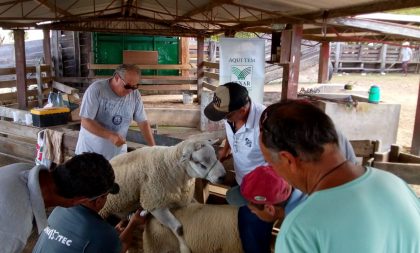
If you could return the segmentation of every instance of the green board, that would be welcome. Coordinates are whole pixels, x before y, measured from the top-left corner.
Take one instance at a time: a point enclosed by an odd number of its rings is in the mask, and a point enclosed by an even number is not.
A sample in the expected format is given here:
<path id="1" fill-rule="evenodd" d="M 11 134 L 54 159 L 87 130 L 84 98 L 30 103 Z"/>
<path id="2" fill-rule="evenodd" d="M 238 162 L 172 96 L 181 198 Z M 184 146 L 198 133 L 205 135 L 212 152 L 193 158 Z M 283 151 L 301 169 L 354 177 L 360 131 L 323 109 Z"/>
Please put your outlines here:
<path id="1" fill-rule="evenodd" d="M 158 51 L 158 64 L 179 64 L 179 37 L 147 36 L 133 35 L 121 34 L 99 33 L 94 33 L 93 37 L 94 59 L 95 64 L 121 64 L 123 60 L 123 50 L 135 50 L 154 51 Z M 179 75 L 179 70 L 142 70 L 142 75 L 172 75 L 176 76 Z M 113 71 L 111 70 L 97 70 L 96 75 L 112 75 Z"/>

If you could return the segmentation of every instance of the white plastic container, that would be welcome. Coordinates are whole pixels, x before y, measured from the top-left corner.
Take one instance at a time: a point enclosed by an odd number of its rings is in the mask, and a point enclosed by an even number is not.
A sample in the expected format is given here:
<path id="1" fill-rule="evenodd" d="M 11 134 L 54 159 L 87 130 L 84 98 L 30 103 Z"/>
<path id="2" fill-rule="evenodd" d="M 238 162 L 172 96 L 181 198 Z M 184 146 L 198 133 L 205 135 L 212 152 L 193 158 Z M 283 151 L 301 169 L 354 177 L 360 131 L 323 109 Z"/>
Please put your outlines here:
<path id="1" fill-rule="evenodd" d="M 183 104 L 192 104 L 193 102 L 193 95 L 188 93 L 183 93 Z"/>

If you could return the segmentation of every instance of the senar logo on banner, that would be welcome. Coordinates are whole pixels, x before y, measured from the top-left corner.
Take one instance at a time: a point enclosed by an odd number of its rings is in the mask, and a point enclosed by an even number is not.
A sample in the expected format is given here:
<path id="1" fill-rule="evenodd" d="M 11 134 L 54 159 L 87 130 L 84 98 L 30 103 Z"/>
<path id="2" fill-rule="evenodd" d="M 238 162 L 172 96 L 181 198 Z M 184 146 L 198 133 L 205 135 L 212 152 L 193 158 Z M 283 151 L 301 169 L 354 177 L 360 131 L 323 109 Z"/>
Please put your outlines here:
<path id="1" fill-rule="evenodd" d="M 235 65 L 231 67 L 232 76 L 231 74 L 231 81 L 239 83 L 243 86 L 247 87 L 250 90 L 252 90 L 251 82 L 252 80 L 252 66 L 248 65 L 249 66 L 246 66 Z"/>
<path id="2" fill-rule="evenodd" d="M 263 102 L 263 93 L 265 66 L 265 40 L 261 39 L 248 39 L 226 38 L 221 38 L 220 43 L 220 85 L 229 82 L 235 82 L 240 84 L 248 89 L 250 97 L 256 102 L 261 103 Z"/>

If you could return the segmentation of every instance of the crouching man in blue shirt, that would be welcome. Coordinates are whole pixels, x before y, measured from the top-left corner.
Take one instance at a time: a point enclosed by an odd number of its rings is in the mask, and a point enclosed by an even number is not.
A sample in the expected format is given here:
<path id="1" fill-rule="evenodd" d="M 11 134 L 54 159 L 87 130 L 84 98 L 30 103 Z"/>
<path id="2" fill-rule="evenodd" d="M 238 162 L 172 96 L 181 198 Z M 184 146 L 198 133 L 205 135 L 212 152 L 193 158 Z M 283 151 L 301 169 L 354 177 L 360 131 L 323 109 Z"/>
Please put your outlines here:
<path id="1" fill-rule="evenodd" d="M 126 252 L 130 245 L 132 240 L 132 233 L 136 226 L 145 223 L 145 218 L 139 214 L 141 210 L 137 210 L 134 216 L 132 215 L 128 224 L 123 231 L 118 231 L 104 220 L 98 213 L 102 209 L 106 202 L 108 194 L 116 194 L 120 191 L 118 184 L 111 181 L 106 181 L 100 182 L 99 178 L 97 183 L 90 185 L 82 185 L 79 187 L 90 188 L 93 190 L 87 199 L 83 200 L 79 205 L 68 208 L 58 207 L 54 209 L 48 219 L 48 225 L 42 232 L 34 249 L 33 253 L 51 253 L 55 252 L 66 253 L 85 253 L 102 252 L 115 253 Z M 108 162 L 105 162 L 110 166 Z"/>

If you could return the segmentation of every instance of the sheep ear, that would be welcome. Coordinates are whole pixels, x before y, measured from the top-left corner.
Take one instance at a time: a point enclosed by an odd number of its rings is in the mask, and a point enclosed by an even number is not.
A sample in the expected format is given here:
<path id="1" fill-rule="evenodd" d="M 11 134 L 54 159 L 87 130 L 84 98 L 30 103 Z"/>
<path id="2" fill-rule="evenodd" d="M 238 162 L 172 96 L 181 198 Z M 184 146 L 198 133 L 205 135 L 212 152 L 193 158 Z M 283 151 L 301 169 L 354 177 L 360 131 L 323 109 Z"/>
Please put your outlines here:
<path id="1" fill-rule="evenodd" d="M 191 159 L 192 154 L 194 150 L 194 146 L 196 146 L 192 143 L 183 148 L 182 156 L 180 162 L 183 162 Z"/>
<path id="2" fill-rule="evenodd" d="M 202 148 L 206 145 L 206 143 L 201 141 L 199 142 L 194 143 L 194 151 L 200 150 Z"/>
<path id="3" fill-rule="evenodd" d="M 212 139 L 214 140 L 210 139 L 207 141 L 211 144 L 209 145 L 212 145 L 218 142 L 219 140 L 218 138 L 214 139 Z"/>
<path id="4" fill-rule="evenodd" d="M 186 161 L 190 160 L 191 156 L 192 153 L 187 153 L 183 154 L 180 160 L 181 163 Z"/>

